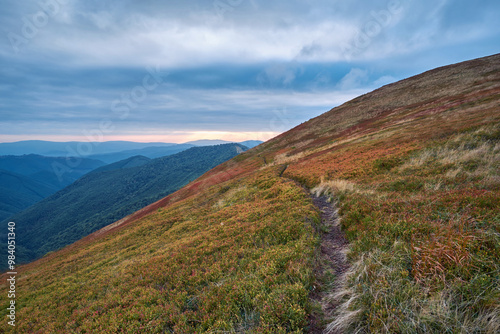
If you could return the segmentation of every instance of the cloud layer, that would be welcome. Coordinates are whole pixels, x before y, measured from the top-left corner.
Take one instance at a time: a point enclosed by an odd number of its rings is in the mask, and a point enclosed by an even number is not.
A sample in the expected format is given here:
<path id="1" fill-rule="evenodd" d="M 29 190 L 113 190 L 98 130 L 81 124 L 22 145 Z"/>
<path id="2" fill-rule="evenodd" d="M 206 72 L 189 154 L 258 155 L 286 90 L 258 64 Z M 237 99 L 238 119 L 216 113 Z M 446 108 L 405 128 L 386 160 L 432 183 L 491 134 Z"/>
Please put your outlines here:
<path id="1" fill-rule="evenodd" d="M 172 1 L 149 0 L 143 1 L 23 0 L 4 3 L 0 12 L 0 34 L 4 37 L 0 46 L 0 60 L 4 65 L 0 70 L 0 107 L 2 131 L 0 141 L 52 136 L 78 139 L 87 128 L 95 128 L 103 119 L 113 122 L 113 138 L 143 135 L 207 132 L 237 133 L 274 135 L 317 115 L 355 96 L 387 83 L 439 66 L 499 52 L 500 32 L 498 28 L 499 1 L 481 1 L 481 5 L 463 0 L 308 1 L 298 0 L 265 2 L 258 0 Z M 276 113 L 280 113 L 281 125 L 276 125 Z"/>

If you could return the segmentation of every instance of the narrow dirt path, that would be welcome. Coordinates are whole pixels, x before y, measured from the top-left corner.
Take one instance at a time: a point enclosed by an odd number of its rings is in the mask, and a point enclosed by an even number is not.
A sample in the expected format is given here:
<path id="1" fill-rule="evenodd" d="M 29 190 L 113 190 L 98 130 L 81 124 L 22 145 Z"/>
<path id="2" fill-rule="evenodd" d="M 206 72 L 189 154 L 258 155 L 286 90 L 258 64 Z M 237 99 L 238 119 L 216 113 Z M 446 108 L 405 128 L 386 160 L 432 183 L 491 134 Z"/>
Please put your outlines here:
<path id="1" fill-rule="evenodd" d="M 334 202 L 329 201 L 329 196 L 319 196 L 311 195 L 314 205 L 321 211 L 321 222 L 319 231 L 321 239 L 318 261 L 314 270 L 315 278 L 314 288 L 309 297 L 314 305 L 321 305 L 321 312 L 313 310 L 310 316 L 307 333 L 314 334 L 323 334 L 336 309 L 339 305 L 338 301 L 333 300 L 330 296 L 334 295 L 341 287 L 341 279 L 349 268 L 345 253 L 348 247 L 348 242 L 341 228 L 337 209 Z M 279 177 L 284 177 L 283 175 L 289 165 L 282 165 L 278 171 Z M 309 190 L 298 182 L 289 178 L 288 179 L 304 189 L 304 191 L 310 194 Z M 341 332 L 335 331 L 327 334 L 344 334 Z"/>
<path id="2" fill-rule="evenodd" d="M 328 197 L 324 196 L 318 197 L 312 196 L 314 205 L 321 211 L 321 239 L 319 259 L 315 273 L 316 278 L 315 287 L 310 296 L 314 304 L 320 304 L 322 312 L 315 311 L 311 316 L 310 322 L 309 333 L 316 334 L 323 333 L 326 325 L 325 321 L 331 317 L 339 303 L 328 298 L 340 288 L 339 280 L 345 273 L 349 267 L 345 254 L 348 244 L 347 240 L 340 226 L 337 209 L 333 203 L 328 202 Z"/>

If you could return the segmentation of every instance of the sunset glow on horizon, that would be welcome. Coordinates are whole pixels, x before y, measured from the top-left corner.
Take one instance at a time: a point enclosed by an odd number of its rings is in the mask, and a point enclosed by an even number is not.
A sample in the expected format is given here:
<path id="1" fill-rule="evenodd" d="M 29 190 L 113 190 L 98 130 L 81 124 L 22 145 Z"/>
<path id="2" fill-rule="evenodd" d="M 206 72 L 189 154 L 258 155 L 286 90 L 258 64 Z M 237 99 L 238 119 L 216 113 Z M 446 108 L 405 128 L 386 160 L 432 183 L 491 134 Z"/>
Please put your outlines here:
<path id="1" fill-rule="evenodd" d="M 101 137 L 87 137 L 83 135 L 76 135 L 72 136 L 68 135 L 0 135 L 0 143 L 9 143 L 13 142 L 35 140 L 59 142 L 69 142 L 73 141 L 80 142 L 95 142 L 118 141 L 125 141 L 145 143 L 174 143 L 178 144 L 200 140 L 221 140 L 235 142 L 241 142 L 249 140 L 255 140 L 266 141 L 281 134 L 277 132 L 232 132 L 210 131 L 196 131 L 194 132 L 185 132 L 171 133 L 163 135 L 160 134 L 150 135 L 131 134 L 127 135 L 105 135 Z"/>

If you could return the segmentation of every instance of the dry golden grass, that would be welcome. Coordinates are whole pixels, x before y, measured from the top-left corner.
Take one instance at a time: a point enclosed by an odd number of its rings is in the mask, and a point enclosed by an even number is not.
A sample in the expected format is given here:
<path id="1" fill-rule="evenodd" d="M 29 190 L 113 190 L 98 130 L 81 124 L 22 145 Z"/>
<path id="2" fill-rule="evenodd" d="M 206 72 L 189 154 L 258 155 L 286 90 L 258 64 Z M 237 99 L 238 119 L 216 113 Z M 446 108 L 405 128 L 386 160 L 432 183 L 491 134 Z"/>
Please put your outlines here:
<path id="1" fill-rule="evenodd" d="M 319 196 L 324 195 L 335 196 L 337 192 L 355 191 L 359 189 L 358 188 L 355 183 L 347 180 L 340 180 L 336 180 L 322 181 L 320 184 L 311 190 L 312 193 L 319 197 Z"/>
<path id="2" fill-rule="evenodd" d="M 270 165 L 272 166 L 286 164 L 298 161 L 300 159 L 305 157 L 306 156 L 306 152 L 300 152 L 300 153 L 293 155 L 289 156 L 285 153 L 280 154 L 275 157 L 273 163 Z"/>
<path id="3" fill-rule="evenodd" d="M 500 167 L 500 143 L 493 141 L 483 141 L 478 144 L 475 137 L 482 136 L 489 136 L 493 137 L 499 130 L 498 126 L 484 126 L 471 133 L 452 136 L 445 144 L 439 147 L 430 148 L 422 151 L 412 157 L 399 167 L 399 171 L 404 172 L 409 170 L 421 168 L 427 164 L 436 163 L 450 167 L 443 175 L 447 178 L 452 179 L 462 175 L 469 177 L 480 177 L 485 178 L 486 183 L 498 184 L 498 178 Z"/>

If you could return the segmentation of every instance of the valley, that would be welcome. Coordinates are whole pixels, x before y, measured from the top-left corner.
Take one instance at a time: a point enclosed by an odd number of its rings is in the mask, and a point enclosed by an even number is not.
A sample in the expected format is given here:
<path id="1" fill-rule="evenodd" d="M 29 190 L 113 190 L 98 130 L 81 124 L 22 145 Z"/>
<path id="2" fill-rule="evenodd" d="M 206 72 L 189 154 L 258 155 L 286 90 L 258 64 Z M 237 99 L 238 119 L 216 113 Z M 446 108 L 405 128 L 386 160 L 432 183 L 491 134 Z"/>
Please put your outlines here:
<path id="1" fill-rule="evenodd" d="M 16 221 L 18 234 L 17 243 L 18 252 L 17 261 L 22 263 L 31 261 L 71 243 L 142 208 L 168 195 L 201 175 L 215 166 L 235 156 L 248 148 L 237 144 L 226 144 L 217 146 L 195 147 L 173 155 L 154 159 L 138 156 L 100 167 L 85 175 L 70 185 L 3 222 Z M 1 231 L 3 241 L 6 233 Z"/>

